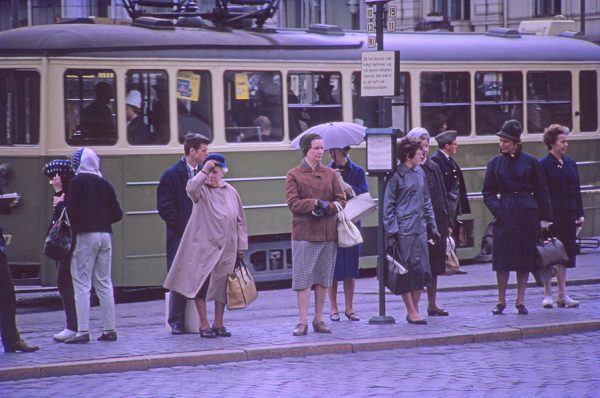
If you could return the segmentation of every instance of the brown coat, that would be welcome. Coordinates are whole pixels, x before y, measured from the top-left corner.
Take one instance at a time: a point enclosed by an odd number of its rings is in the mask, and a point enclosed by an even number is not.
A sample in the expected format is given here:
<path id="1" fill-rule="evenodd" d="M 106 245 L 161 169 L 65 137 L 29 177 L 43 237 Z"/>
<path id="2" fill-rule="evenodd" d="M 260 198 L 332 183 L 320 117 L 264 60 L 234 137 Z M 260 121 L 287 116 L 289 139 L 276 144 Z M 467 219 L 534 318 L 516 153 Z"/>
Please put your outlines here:
<path id="1" fill-rule="evenodd" d="M 172 265 L 163 286 L 168 289 L 176 291 L 189 298 L 195 297 L 210 274 L 210 281 L 206 299 L 226 303 L 226 278 L 228 273 L 233 271 L 236 258 L 237 250 L 248 250 L 248 237 L 245 216 L 239 194 L 232 186 L 225 182 L 216 188 L 210 188 L 205 183 L 207 176 L 203 173 L 198 173 L 195 177 L 189 180 L 186 188 L 188 195 L 193 203 L 193 209 Z"/>
<path id="2" fill-rule="evenodd" d="M 285 189 L 286 201 L 292 213 L 292 240 L 298 240 L 319 242 L 328 241 L 337 241 L 336 212 L 333 202 L 336 201 L 345 207 L 345 195 L 338 176 L 334 170 L 319 163 L 314 170 L 304 160 L 300 165 L 290 170 L 287 175 Z M 323 217 L 316 217 L 311 213 L 315 208 L 315 202 L 318 199 L 329 201 L 330 206 Z"/>

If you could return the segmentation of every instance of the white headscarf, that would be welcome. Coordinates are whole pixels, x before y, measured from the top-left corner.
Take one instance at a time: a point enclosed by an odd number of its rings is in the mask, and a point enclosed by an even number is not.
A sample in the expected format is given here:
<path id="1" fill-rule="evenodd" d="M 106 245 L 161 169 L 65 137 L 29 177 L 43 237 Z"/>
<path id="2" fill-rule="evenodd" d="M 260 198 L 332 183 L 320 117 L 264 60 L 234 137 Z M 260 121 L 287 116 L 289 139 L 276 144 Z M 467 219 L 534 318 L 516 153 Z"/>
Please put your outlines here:
<path id="1" fill-rule="evenodd" d="M 86 147 L 81 153 L 81 155 L 78 169 L 76 171 L 77 174 L 84 173 L 88 173 L 97 175 L 103 177 L 99 169 L 100 162 L 99 158 L 96 153 L 92 150 Z"/>

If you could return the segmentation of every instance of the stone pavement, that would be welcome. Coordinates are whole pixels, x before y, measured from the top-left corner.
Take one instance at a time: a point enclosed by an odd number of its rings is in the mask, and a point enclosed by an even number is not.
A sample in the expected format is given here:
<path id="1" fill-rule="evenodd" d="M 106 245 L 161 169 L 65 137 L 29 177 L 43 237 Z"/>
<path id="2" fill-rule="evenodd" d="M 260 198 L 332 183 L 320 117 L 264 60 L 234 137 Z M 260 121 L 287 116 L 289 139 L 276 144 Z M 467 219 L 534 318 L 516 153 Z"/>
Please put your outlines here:
<path id="1" fill-rule="evenodd" d="M 334 353 L 342 353 L 510 340 L 600 330 L 600 250 L 588 250 L 578 257 L 578 267 L 569 271 L 569 294 L 582 302 L 580 308 L 572 309 L 558 308 L 542 309 L 543 288 L 529 287 L 525 300 L 531 314 L 525 316 L 517 315 L 514 306 L 515 290 L 509 290 L 507 308 L 504 316 L 493 316 L 490 311 L 496 301 L 495 277 L 490 264 L 474 264 L 463 267 L 469 274 L 440 277 L 438 303 L 450 312 L 450 317 L 427 317 L 429 325 L 408 325 L 404 319 L 406 314 L 400 297 L 386 294 L 387 314 L 396 318 L 396 323 L 388 325 L 370 325 L 367 319 L 378 314 L 377 282 L 375 278 L 358 279 L 354 308 L 361 317 L 361 322 L 331 322 L 324 316 L 334 333 L 330 335 L 315 334 L 309 329 L 309 336 L 294 337 L 291 332 L 297 321 L 295 294 L 290 290 L 261 291 L 257 300 L 248 309 L 226 312 L 225 323 L 234 335 L 230 338 L 201 339 L 198 334 L 172 336 L 166 332 L 164 324 L 164 300 L 117 305 L 118 342 L 92 342 L 86 345 L 67 345 L 53 342 L 51 336 L 64 327 L 64 314 L 60 311 L 17 315 L 24 338 L 42 348 L 33 354 L 0 354 L 0 381 L 79 374 L 104 373 L 179 366 L 187 366 Z M 93 307 L 91 323 L 93 338 L 100 334 L 100 308 Z M 343 294 L 339 292 L 339 303 L 343 312 Z M 421 306 L 425 314 L 426 298 L 423 294 Z"/>

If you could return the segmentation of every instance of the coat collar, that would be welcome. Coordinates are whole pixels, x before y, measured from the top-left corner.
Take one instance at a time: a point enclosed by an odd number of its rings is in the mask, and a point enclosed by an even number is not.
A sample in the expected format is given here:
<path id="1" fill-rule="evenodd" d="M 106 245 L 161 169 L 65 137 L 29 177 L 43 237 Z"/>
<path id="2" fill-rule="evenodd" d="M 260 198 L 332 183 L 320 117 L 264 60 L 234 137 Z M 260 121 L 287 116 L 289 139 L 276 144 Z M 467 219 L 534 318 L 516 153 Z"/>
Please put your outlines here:
<path id="1" fill-rule="evenodd" d="M 307 172 L 313 171 L 312 167 L 306 162 L 304 158 L 303 158 L 300 166 L 301 166 L 302 171 Z M 315 166 L 314 170 L 317 171 L 322 167 L 322 163 L 320 162 Z"/>

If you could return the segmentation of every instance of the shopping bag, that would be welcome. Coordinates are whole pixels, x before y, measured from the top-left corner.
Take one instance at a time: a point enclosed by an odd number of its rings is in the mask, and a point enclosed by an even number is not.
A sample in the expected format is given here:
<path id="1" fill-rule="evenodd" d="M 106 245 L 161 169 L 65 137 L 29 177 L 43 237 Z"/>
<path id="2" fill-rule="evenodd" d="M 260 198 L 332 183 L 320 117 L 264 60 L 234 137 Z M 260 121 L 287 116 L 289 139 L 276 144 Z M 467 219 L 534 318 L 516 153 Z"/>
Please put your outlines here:
<path id="1" fill-rule="evenodd" d="M 353 223 L 356 223 L 363 219 L 377 209 L 376 201 L 372 197 L 369 192 L 365 192 L 354 197 L 347 202 L 345 207 L 344 207 L 343 211 L 346 216 L 346 218 L 350 219 Z"/>
<path id="2" fill-rule="evenodd" d="M 460 264 L 457 256 L 455 252 L 455 245 L 454 240 L 450 235 L 447 239 L 446 253 L 445 262 L 445 274 L 451 275 L 457 273 L 459 269 Z"/>
<path id="3" fill-rule="evenodd" d="M 234 272 L 228 274 L 227 279 L 227 301 L 226 305 L 228 310 L 242 309 L 245 308 L 257 298 L 257 292 L 255 282 L 252 276 L 248 270 L 243 260 L 238 260 L 234 268 Z"/>

